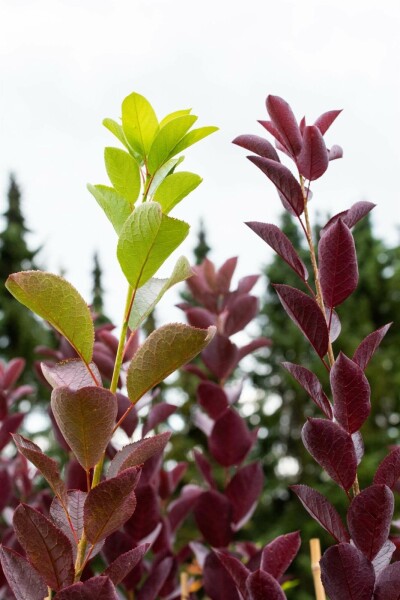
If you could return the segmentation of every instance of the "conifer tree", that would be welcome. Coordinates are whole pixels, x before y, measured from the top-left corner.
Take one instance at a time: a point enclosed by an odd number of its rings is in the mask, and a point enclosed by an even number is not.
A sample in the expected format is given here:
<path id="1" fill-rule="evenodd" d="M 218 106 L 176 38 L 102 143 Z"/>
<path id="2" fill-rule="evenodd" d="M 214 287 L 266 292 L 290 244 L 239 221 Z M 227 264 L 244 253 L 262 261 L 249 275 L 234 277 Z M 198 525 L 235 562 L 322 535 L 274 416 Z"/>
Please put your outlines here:
<path id="1" fill-rule="evenodd" d="M 201 264 L 208 255 L 211 249 L 207 242 L 206 236 L 206 232 L 204 222 L 201 218 L 199 225 L 198 238 L 197 244 L 193 251 L 197 265 Z"/>
<path id="2" fill-rule="evenodd" d="M 104 299 L 103 301 L 104 291 L 102 281 L 103 276 L 98 254 L 99 253 L 95 252 L 93 257 L 92 284 L 92 301 L 91 306 L 92 310 L 95 315 L 96 319 L 96 324 L 99 325 L 110 322 L 109 318 L 104 314 Z"/>

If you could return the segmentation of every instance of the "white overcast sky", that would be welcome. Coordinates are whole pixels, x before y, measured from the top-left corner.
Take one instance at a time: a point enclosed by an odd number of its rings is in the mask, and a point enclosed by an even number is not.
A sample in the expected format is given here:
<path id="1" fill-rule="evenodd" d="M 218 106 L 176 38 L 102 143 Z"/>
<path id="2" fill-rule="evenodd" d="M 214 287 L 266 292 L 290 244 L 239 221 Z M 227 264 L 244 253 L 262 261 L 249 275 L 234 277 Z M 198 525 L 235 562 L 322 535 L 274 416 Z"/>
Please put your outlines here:
<path id="1" fill-rule="evenodd" d="M 89 301 L 93 252 L 98 249 L 105 274 L 108 313 L 117 319 L 124 302 L 124 286 L 115 257 L 115 238 L 111 227 L 86 189 L 86 183 L 108 183 L 103 164 L 103 147 L 114 144 L 112 136 L 100 125 L 104 117 L 119 118 L 121 100 L 133 90 L 148 97 L 160 118 L 175 109 L 192 107 L 201 125 L 219 125 L 220 131 L 187 151 L 184 169 L 195 171 L 205 179 L 201 186 L 174 212 L 193 226 L 182 252 L 189 255 L 195 242 L 199 216 L 204 217 L 217 264 L 233 255 L 240 254 L 240 275 L 258 271 L 270 255 L 261 241 L 241 223 L 247 220 L 277 222 L 282 205 L 267 178 L 245 159 L 246 152 L 229 143 L 239 133 L 265 133 L 255 120 L 266 118 L 264 99 L 269 92 L 288 99 L 298 117 L 306 113 L 310 122 L 326 109 L 345 109 L 331 130 L 326 141 L 344 146 L 345 159 L 332 163 L 327 173 L 314 187 L 313 209 L 337 212 L 363 198 L 377 203 L 374 217 L 378 233 L 394 243 L 398 240 L 399 211 L 400 3 L 394 0 L 219 0 L 0 0 L 0 186 L 4 208 L 9 172 L 14 171 L 23 190 L 23 209 L 32 232 L 31 244 L 44 244 L 41 261 L 49 271 L 67 270 L 67 277 Z M 172 319 L 181 316 L 170 309 L 174 296 L 164 297 L 162 314 Z"/>

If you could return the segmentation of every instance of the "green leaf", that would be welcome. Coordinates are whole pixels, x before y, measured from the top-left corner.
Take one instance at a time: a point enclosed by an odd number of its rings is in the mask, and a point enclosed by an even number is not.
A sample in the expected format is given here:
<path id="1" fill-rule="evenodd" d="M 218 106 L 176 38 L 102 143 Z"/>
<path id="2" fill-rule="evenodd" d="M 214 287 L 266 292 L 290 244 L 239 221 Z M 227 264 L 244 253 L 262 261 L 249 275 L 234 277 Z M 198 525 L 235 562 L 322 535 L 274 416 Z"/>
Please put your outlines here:
<path id="1" fill-rule="evenodd" d="M 129 320 L 129 327 L 133 330 L 137 329 L 153 310 L 167 290 L 177 283 L 181 282 L 190 277 L 193 273 L 188 260 L 184 257 L 180 257 L 177 262 L 171 276 L 167 279 L 150 278 L 136 293 Z"/>
<path id="2" fill-rule="evenodd" d="M 132 211 L 132 206 L 126 199 L 118 194 L 113 188 L 102 185 L 94 185 L 88 184 L 87 188 L 94 197 L 99 205 L 102 209 L 113 226 L 117 234 L 119 235 L 123 225 L 131 213 Z"/>
<path id="3" fill-rule="evenodd" d="M 158 187 L 154 196 L 154 201 L 159 202 L 162 208 L 164 213 L 168 214 L 179 202 L 197 187 L 202 182 L 202 178 L 196 174 L 188 172 L 179 172 L 177 173 L 173 173 L 165 178 L 163 182 Z"/>
<path id="4" fill-rule="evenodd" d="M 190 146 L 196 143 L 219 129 L 218 127 L 212 126 L 208 126 L 195 129 L 186 134 L 179 142 L 173 150 L 173 152 L 169 154 L 168 158 L 170 158 L 181 152 Z"/>
<path id="5" fill-rule="evenodd" d="M 103 125 L 125 146 L 129 150 L 129 146 L 126 139 L 121 125 L 114 120 L 110 118 L 105 118 L 103 121 Z"/>
<path id="6" fill-rule="evenodd" d="M 162 128 L 165 124 L 174 119 L 178 117 L 183 116 L 190 114 L 192 109 L 185 109 L 181 110 L 175 111 L 165 116 L 160 123 L 160 128 Z"/>
<path id="7" fill-rule="evenodd" d="M 59 387 L 54 389 L 51 396 L 51 405 L 55 419 L 65 439 L 81 465 L 86 470 L 93 468 L 102 457 L 111 438 L 117 415 L 117 401 L 115 395 L 105 388 L 89 386 L 74 391 L 67 387 Z"/>
<path id="8" fill-rule="evenodd" d="M 154 174 L 158 168 L 164 164 L 169 158 L 175 155 L 174 149 L 186 133 L 199 117 L 192 115 L 183 115 L 185 116 L 178 117 L 168 122 L 160 129 L 151 146 L 148 157 L 148 169 L 151 174 Z"/>
<path id="9" fill-rule="evenodd" d="M 157 170 L 152 179 L 148 192 L 148 198 L 152 198 L 154 194 L 158 187 L 167 176 L 174 171 L 179 164 L 184 161 L 184 156 L 177 158 L 173 158 L 169 160 Z"/>
<path id="10" fill-rule="evenodd" d="M 154 138 L 159 130 L 158 120 L 153 108 L 146 98 L 136 93 L 132 93 L 122 102 L 122 125 L 123 131 L 128 142 L 132 149 L 140 155 L 144 159 L 147 155 Z"/>
<path id="11" fill-rule="evenodd" d="M 139 166 L 135 160 L 130 154 L 121 149 L 110 147 L 106 147 L 104 152 L 105 164 L 108 175 L 116 191 L 124 197 L 127 201 L 133 205 L 137 199 L 139 195 L 141 187 L 141 183 Z"/>
<path id="12" fill-rule="evenodd" d="M 117 255 L 123 272 L 130 285 L 135 289 L 144 285 L 155 273 L 168 257 L 181 243 L 187 236 L 190 226 L 185 222 L 168 217 L 162 213 L 161 207 L 158 203 L 148 202 L 137 207 L 126 222 L 121 232 L 117 249 Z"/>
<path id="13" fill-rule="evenodd" d="M 127 377 L 127 389 L 130 400 L 134 404 L 147 392 L 164 380 L 170 374 L 191 360 L 205 348 L 215 335 L 216 328 L 200 329 L 182 324 L 169 324 L 154 331 L 134 355 L 129 367 Z"/>
<path id="14" fill-rule="evenodd" d="M 69 341 L 85 363 L 89 363 L 92 359 L 94 340 L 94 328 L 89 308 L 77 290 L 67 281 L 61 277 L 47 272 L 39 271 L 26 271 L 10 275 L 5 283 L 6 287 L 15 298 L 39 316 L 46 320 Z"/>

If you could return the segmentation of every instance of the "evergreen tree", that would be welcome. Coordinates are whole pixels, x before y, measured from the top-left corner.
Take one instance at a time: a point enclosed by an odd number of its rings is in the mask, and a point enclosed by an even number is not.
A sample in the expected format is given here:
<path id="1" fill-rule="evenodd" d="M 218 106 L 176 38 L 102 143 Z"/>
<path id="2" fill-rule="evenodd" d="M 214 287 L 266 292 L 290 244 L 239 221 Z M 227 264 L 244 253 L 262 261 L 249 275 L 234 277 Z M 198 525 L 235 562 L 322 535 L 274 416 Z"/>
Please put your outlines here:
<path id="1" fill-rule="evenodd" d="M 196 265 L 200 265 L 208 255 L 211 249 L 207 242 L 206 236 L 206 232 L 203 220 L 201 218 L 199 226 L 198 237 L 197 244 L 193 251 L 196 261 Z"/>
<path id="2" fill-rule="evenodd" d="M 99 260 L 98 254 L 96 251 L 93 257 L 93 265 L 92 276 L 93 280 L 92 293 L 92 301 L 91 305 L 92 309 L 96 316 L 96 324 L 99 325 L 110 322 L 107 316 L 104 315 L 104 303 L 103 299 L 104 291 L 102 283 L 102 272 Z"/>

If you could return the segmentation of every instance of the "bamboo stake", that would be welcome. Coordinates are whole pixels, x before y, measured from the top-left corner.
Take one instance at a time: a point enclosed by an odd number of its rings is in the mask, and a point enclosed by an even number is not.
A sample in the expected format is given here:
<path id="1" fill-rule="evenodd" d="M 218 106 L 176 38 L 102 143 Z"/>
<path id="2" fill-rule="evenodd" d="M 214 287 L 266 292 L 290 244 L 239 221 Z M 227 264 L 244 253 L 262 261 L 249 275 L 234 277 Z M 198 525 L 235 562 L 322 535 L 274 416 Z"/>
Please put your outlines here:
<path id="1" fill-rule="evenodd" d="M 321 572 L 319 563 L 321 558 L 321 552 L 320 541 L 317 537 L 310 540 L 311 567 L 313 577 L 316 600 L 326 600 L 326 596 L 321 580 Z"/>
<path id="2" fill-rule="evenodd" d="M 181 596 L 181 600 L 189 600 L 190 596 L 189 588 L 188 575 L 186 572 L 182 572 L 180 576 Z"/>

